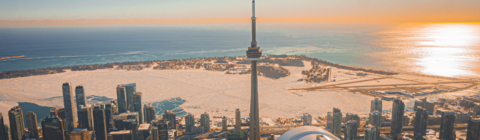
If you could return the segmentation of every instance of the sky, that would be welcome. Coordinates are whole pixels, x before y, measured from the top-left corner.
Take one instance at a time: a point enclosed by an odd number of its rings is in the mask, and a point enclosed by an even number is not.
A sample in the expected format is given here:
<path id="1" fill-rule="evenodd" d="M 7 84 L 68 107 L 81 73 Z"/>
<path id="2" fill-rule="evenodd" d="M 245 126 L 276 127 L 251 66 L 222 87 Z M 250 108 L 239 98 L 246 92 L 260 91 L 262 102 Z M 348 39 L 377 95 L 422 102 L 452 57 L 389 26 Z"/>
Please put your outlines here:
<path id="1" fill-rule="evenodd" d="M 218 18 L 225 17 L 251 17 L 251 0 L 0 0 L 0 19 L 5 20 L 63 20 L 86 19 L 156 19 L 207 18 L 214 17 Z M 480 0 L 256 0 L 256 9 L 257 17 L 306 17 L 335 19 L 340 17 L 349 19 L 362 19 L 384 21 L 480 21 Z"/>

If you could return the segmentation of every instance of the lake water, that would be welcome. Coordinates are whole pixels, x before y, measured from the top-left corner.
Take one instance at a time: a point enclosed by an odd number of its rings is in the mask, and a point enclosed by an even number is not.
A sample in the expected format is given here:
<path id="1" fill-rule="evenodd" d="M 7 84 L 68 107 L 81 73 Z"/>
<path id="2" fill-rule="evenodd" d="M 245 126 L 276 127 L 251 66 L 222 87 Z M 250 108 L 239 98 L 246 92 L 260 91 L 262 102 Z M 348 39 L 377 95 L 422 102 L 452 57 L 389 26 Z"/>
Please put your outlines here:
<path id="1" fill-rule="evenodd" d="M 305 55 L 336 63 L 365 67 L 391 70 L 454 77 L 480 77 L 480 23 L 373 23 L 369 22 L 357 23 L 257 23 L 257 42 L 265 54 L 274 54 Z M 191 58 L 223 56 L 245 56 L 245 52 L 251 41 L 250 23 L 230 23 L 228 24 L 195 24 L 173 25 L 139 25 L 117 26 L 75 26 L 53 27 L 0 27 L 0 56 L 26 55 L 22 58 L 0 60 L 0 71 L 74 65 L 116 62 Z"/>

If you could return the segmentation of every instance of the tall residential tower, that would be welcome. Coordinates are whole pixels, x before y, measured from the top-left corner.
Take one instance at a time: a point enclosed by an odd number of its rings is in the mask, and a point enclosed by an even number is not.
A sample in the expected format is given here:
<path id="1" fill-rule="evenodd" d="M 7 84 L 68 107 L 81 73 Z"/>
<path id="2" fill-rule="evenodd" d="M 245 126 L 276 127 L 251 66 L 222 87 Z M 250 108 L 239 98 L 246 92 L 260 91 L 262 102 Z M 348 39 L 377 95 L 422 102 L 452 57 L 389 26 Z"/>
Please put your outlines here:
<path id="1" fill-rule="evenodd" d="M 65 112 L 64 110 L 65 115 L 66 125 L 65 131 L 69 132 L 76 128 L 77 117 L 76 112 L 77 114 L 76 109 L 77 108 L 75 105 L 73 93 L 71 91 L 71 84 L 67 82 L 62 85 L 63 97 L 64 102 L 64 106 Z"/>

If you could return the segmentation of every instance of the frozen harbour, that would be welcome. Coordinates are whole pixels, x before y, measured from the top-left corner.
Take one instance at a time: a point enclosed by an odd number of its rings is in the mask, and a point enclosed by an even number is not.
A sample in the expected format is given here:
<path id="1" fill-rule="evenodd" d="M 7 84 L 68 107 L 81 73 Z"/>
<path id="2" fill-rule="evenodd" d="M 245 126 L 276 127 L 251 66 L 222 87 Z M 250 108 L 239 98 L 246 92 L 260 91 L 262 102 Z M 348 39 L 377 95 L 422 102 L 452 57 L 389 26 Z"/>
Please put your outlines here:
<path id="1" fill-rule="evenodd" d="M 0 111 L 7 112 L 12 107 L 18 105 L 18 102 L 28 102 L 37 104 L 41 106 L 46 106 L 61 107 L 63 104 L 61 96 L 61 85 L 65 82 L 71 82 L 72 86 L 83 85 L 87 96 L 93 95 L 116 99 L 116 87 L 118 84 L 133 83 L 137 83 L 137 90 L 143 93 L 142 99 L 144 103 L 153 103 L 173 98 L 180 97 L 187 101 L 181 106 L 187 112 L 199 117 L 202 113 L 207 112 L 213 116 L 228 116 L 233 117 L 235 109 L 239 108 L 242 112 L 242 117 L 248 118 L 250 93 L 250 74 L 240 75 L 226 74 L 222 72 L 207 71 L 202 69 L 192 70 L 155 70 L 150 67 L 140 71 L 132 71 L 107 69 L 90 71 L 68 71 L 63 73 L 7 79 L 0 80 Z M 298 87 L 309 86 L 308 83 L 296 81 L 302 78 L 301 70 L 306 70 L 312 67 L 310 62 L 304 62 L 305 67 L 284 66 L 290 71 L 290 76 L 277 79 L 273 79 L 260 76 L 259 81 L 260 114 L 262 118 L 290 117 L 300 116 L 304 113 L 309 113 L 315 116 L 323 116 L 334 107 L 338 107 L 344 112 L 364 114 L 368 113 L 370 106 L 370 100 L 374 99 L 373 97 L 360 94 L 355 94 L 344 91 L 291 92 L 285 89 L 293 87 Z M 388 103 L 384 108 L 389 109 Z"/>

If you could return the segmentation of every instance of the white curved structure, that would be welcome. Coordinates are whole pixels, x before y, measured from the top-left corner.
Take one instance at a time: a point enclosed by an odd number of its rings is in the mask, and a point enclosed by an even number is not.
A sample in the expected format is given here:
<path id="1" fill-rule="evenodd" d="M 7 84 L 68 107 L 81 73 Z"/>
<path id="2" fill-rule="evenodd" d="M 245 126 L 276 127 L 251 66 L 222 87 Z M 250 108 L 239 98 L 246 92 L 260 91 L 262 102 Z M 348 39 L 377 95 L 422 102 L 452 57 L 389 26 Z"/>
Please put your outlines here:
<path id="1" fill-rule="evenodd" d="M 319 139 L 320 140 L 341 140 L 332 134 L 324 129 L 319 127 L 309 126 L 302 126 L 304 127 L 299 127 L 286 132 L 277 139 L 278 140 L 316 140 L 318 137 Z"/>

